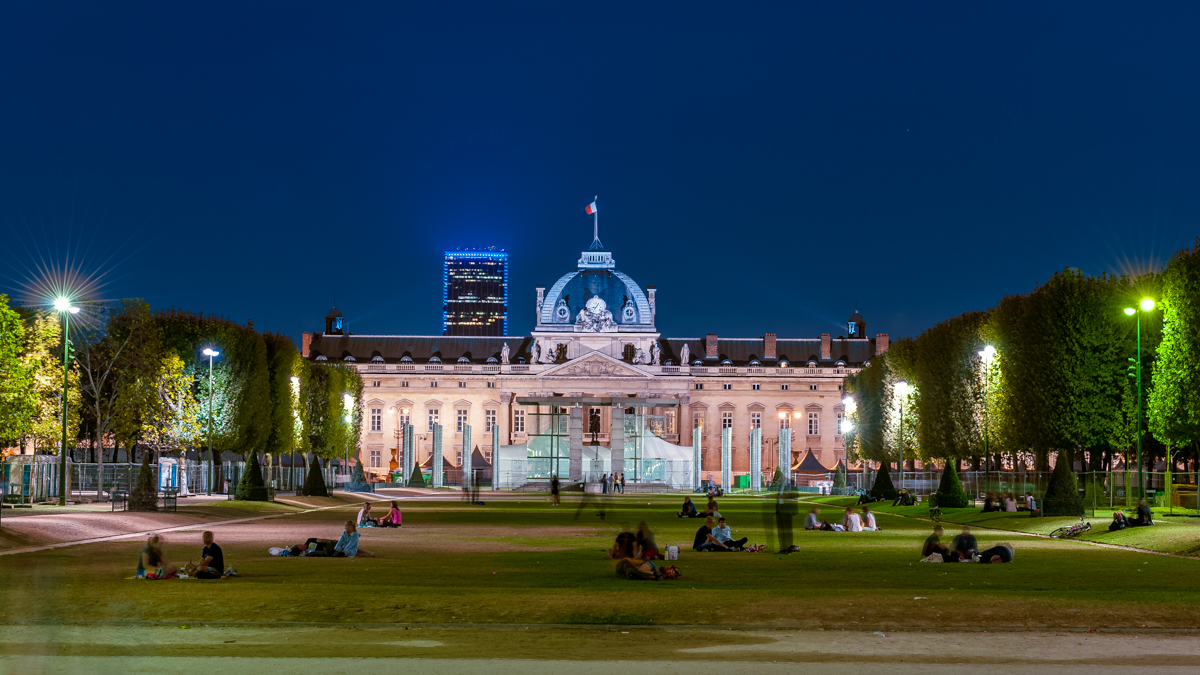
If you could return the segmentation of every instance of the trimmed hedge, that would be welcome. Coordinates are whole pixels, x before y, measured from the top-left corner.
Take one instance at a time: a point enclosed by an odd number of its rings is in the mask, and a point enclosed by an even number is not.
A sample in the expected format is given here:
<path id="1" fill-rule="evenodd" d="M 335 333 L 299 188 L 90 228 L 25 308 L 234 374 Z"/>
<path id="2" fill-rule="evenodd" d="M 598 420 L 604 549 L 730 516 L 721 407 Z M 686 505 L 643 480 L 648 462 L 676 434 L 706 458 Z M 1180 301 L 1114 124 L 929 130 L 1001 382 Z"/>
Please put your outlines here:
<path id="1" fill-rule="evenodd" d="M 971 501 L 963 488 L 962 484 L 957 472 L 957 460 L 948 459 L 943 470 L 937 492 L 937 506 L 948 508 L 963 508 L 968 506 Z"/>
<path id="2" fill-rule="evenodd" d="M 890 477 L 889 466 L 888 462 L 880 462 L 880 469 L 877 474 L 875 482 L 870 491 L 870 495 L 875 498 L 882 497 L 887 500 L 894 500 L 898 498 L 898 491 L 895 487 Z"/>
<path id="3" fill-rule="evenodd" d="M 314 455 L 309 467 L 309 470 L 303 487 L 305 496 L 314 496 L 329 497 L 328 490 L 324 481 L 321 461 L 319 457 Z"/>
<path id="4" fill-rule="evenodd" d="M 235 499 L 249 501 L 269 501 L 269 492 L 264 483 L 260 464 L 256 453 L 252 452 L 247 466 L 235 490 Z"/>
<path id="5" fill-rule="evenodd" d="M 151 452 L 145 451 L 142 455 L 142 460 L 139 473 L 129 498 L 129 511 L 157 511 L 157 487 L 154 483 L 150 461 Z"/>
<path id="6" fill-rule="evenodd" d="M 1069 451 L 1060 451 L 1057 462 L 1051 475 L 1047 489 L 1041 504 L 1043 516 L 1074 516 L 1082 513 L 1083 505 L 1078 496 L 1076 478 L 1071 466 L 1071 459 Z"/>

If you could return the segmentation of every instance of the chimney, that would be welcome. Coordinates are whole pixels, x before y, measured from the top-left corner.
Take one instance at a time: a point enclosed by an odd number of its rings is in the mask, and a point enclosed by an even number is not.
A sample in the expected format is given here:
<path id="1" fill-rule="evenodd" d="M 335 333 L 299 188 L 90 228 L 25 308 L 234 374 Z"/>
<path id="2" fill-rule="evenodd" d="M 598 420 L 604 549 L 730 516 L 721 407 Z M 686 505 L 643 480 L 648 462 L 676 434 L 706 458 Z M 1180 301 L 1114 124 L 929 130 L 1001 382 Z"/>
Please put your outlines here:
<path id="1" fill-rule="evenodd" d="M 885 333 L 881 333 L 876 335 L 875 346 L 875 354 L 880 355 L 888 351 L 889 345 L 889 336 Z"/>
<path id="2" fill-rule="evenodd" d="M 777 335 L 774 333 L 766 333 L 763 339 L 763 358 L 767 360 L 777 360 L 777 352 L 776 343 Z"/>
<path id="3" fill-rule="evenodd" d="M 831 338 L 829 333 L 825 333 L 821 335 L 820 360 L 824 361 L 831 360 Z"/>
<path id="4" fill-rule="evenodd" d="M 715 359 L 719 358 L 718 345 L 718 335 L 709 333 L 705 339 L 705 359 Z"/>
<path id="5" fill-rule="evenodd" d="M 302 332 L 302 347 L 301 351 L 303 359 L 309 357 L 312 339 L 312 332 Z"/>

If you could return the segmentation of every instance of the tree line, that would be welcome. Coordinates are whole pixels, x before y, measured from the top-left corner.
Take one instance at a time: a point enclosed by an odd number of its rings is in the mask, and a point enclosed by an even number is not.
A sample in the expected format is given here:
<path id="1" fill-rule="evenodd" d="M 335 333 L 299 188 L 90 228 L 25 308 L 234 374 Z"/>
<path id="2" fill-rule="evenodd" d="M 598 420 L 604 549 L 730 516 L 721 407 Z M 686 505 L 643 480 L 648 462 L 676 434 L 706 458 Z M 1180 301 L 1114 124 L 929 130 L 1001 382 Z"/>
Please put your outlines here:
<path id="1" fill-rule="evenodd" d="M 1072 269 L 1063 270 L 1028 293 L 1006 296 L 990 309 L 967 312 L 932 326 L 915 338 L 901 339 L 844 383 L 854 430 L 846 439 L 849 456 L 886 464 L 919 460 L 980 470 L 990 452 L 989 466 L 1024 466 L 1047 472 L 1052 460 L 1069 470 L 1075 461 L 1092 472 L 1110 469 L 1119 457 L 1130 470 L 1137 470 L 1138 390 L 1135 375 L 1139 362 L 1143 372 L 1141 411 L 1143 468 L 1150 470 L 1161 460 L 1177 471 L 1181 462 L 1200 460 L 1200 241 L 1192 248 L 1178 251 L 1161 271 L 1135 276 L 1101 274 L 1093 277 Z M 1137 311 L 1146 298 L 1154 301 L 1154 308 Z"/>
<path id="2" fill-rule="evenodd" d="M 77 461 L 114 462 L 120 449 L 131 462 L 137 454 L 178 454 L 188 450 L 207 451 L 210 428 L 214 463 L 220 466 L 223 451 L 249 456 L 299 453 L 327 458 L 356 453 L 362 414 L 362 382 L 356 370 L 337 363 L 311 362 L 301 357 L 291 339 L 281 334 L 256 331 L 251 322 L 241 325 L 224 318 L 172 309 L 154 311 L 142 300 L 125 300 L 113 303 L 80 303 L 81 312 L 71 317 L 69 340 L 68 411 L 68 449 Z M 0 294 L 0 447 L 10 452 L 60 452 L 61 443 L 63 377 L 62 366 L 63 344 L 62 325 L 55 311 L 13 305 L 8 297 Z M 209 365 L 206 348 L 219 352 Z"/>

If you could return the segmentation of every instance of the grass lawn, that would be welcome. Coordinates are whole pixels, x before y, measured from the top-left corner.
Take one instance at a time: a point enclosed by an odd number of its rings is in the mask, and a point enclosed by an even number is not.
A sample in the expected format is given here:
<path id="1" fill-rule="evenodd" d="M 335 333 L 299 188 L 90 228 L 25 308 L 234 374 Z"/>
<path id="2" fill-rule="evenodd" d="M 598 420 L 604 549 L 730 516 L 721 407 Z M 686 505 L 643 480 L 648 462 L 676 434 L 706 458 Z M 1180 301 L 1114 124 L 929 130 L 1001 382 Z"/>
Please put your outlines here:
<path id="1" fill-rule="evenodd" d="M 699 521 L 677 519 L 678 496 L 626 496 L 613 499 L 606 520 L 589 510 L 574 521 L 574 499 L 555 509 L 542 496 L 532 495 L 476 507 L 454 502 L 404 502 L 405 526 L 397 530 L 364 530 L 361 547 L 378 553 L 371 559 L 274 558 L 266 553 L 269 546 L 300 543 L 308 536 L 334 537 L 357 507 L 342 501 L 343 507 L 313 512 L 259 510 L 264 520 L 168 533 L 166 554 L 173 562 L 199 558 L 198 529 L 212 529 L 241 578 L 218 581 L 130 581 L 140 541 L 93 544 L 0 557 L 0 622 L 59 621 L 264 622 L 735 625 L 740 626 L 859 627 L 1011 626 L 1016 627 L 1193 627 L 1200 624 L 1200 594 L 1192 580 L 1200 570 L 1200 560 L 1156 555 L 1008 533 L 977 532 L 982 547 L 1006 540 L 1016 545 L 1016 561 L 1009 565 L 920 564 L 918 550 L 931 524 L 881 509 L 879 533 L 796 532 L 801 551 L 794 555 L 690 552 L 690 543 Z M 681 544 L 681 581 L 633 582 L 616 578 L 603 554 L 620 528 L 634 528 L 641 519 L 651 523 L 660 545 Z M 761 500 L 726 496 L 720 503 L 737 536 L 767 541 Z M 1180 538 L 1194 537 L 1200 522 L 1179 518 Z M 254 504 L 240 504 L 224 518 L 252 516 Z M 202 510 L 219 518 L 223 508 L 205 504 Z"/>

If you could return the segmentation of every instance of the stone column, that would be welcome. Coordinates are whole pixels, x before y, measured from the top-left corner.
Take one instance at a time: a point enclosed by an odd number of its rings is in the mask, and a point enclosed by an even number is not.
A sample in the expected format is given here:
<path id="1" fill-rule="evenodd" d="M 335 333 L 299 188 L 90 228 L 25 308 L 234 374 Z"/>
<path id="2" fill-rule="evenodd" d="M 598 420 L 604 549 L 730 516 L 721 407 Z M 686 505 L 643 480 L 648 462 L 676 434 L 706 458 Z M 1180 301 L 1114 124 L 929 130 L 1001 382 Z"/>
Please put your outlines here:
<path id="1" fill-rule="evenodd" d="M 792 438 L 791 429 L 780 429 L 778 440 L 778 452 L 779 468 L 783 475 L 784 479 L 784 485 L 787 485 L 790 481 L 791 453 L 791 442 Z"/>
<path id="2" fill-rule="evenodd" d="M 722 488 L 728 492 L 732 487 L 732 459 L 731 455 L 732 449 L 732 428 L 723 428 L 721 434 L 721 474 Z"/>
<path id="3" fill-rule="evenodd" d="M 503 436 L 502 427 L 498 422 L 493 427 L 492 442 L 491 465 L 492 467 L 491 472 L 492 476 L 491 481 L 491 486 L 494 491 L 495 488 L 496 478 L 498 474 L 497 468 L 500 448 L 501 445 L 500 440 Z"/>
<path id="4" fill-rule="evenodd" d="M 583 446 L 582 442 L 583 420 L 583 407 L 576 406 L 569 409 L 569 480 L 574 483 L 583 479 Z"/>
<path id="5" fill-rule="evenodd" d="M 403 481 L 406 486 L 409 483 L 413 474 L 413 468 L 415 464 L 414 449 L 414 427 L 410 423 L 403 426 L 403 439 L 401 465 L 403 472 Z"/>
<path id="6" fill-rule="evenodd" d="M 442 443 L 443 439 L 442 428 L 441 424 L 435 424 L 432 432 L 433 438 L 432 445 L 431 468 L 431 473 L 432 479 L 430 483 L 431 487 L 435 488 L 442 487 L 443 457 L 443 450 Z"/>
<path id="7" fill-rule="evenodd" d="M 702 441 L 701 430 L 698 426 L 692 429 L 692 447 L 693 451 L 692 466 L 692 489 L 700 486 L 702 482 L 702 458 L 701 445 Z"/>
<path id="8" fill-rule="evenodd" d="M 762 470 L 761 461 L 762 457 L 761 442 L 761 428 L 756 428 L 751 431 L 750 445 L 750 489 L 756 492 L 762 490 Z"/>
<path id="9" fill-rule="evenodd" d="M 512 409 L 513 393 L 509 392 L 504 392 L 500 394 L 501 402 L 504 407 L 503 412 L 505 421 L 512 421 Z M 502 438 L 504 444 L 511 445 L 513 440 L 510 438 Z M 497 432 L 493 431 L 494 446 L 501 444 L 496 441 L 495 437 Z M 493 478 L 495 475 L 494 469 L 495 467 L 495 452 L 493 452 Z M 506 425 L 511 431 L 512 425 Z"/>
<path id="10" fill-rule="evenodd" d="M 464 424 L 462 433 L 463 453 L 460 469 L 461 473 L 460 485 L 468 487 L 472 486 L 472 456 L 471 452 L 472 436 L 471 426 L 468 424 Z"/>
<path id="11" fill-rule="evenodd" d="M 611 471 L 617 474 L 625 473 L 624 430 L 624 408 L 619 406 L 611 408 L 610 440 L 610 459 Z"/>

